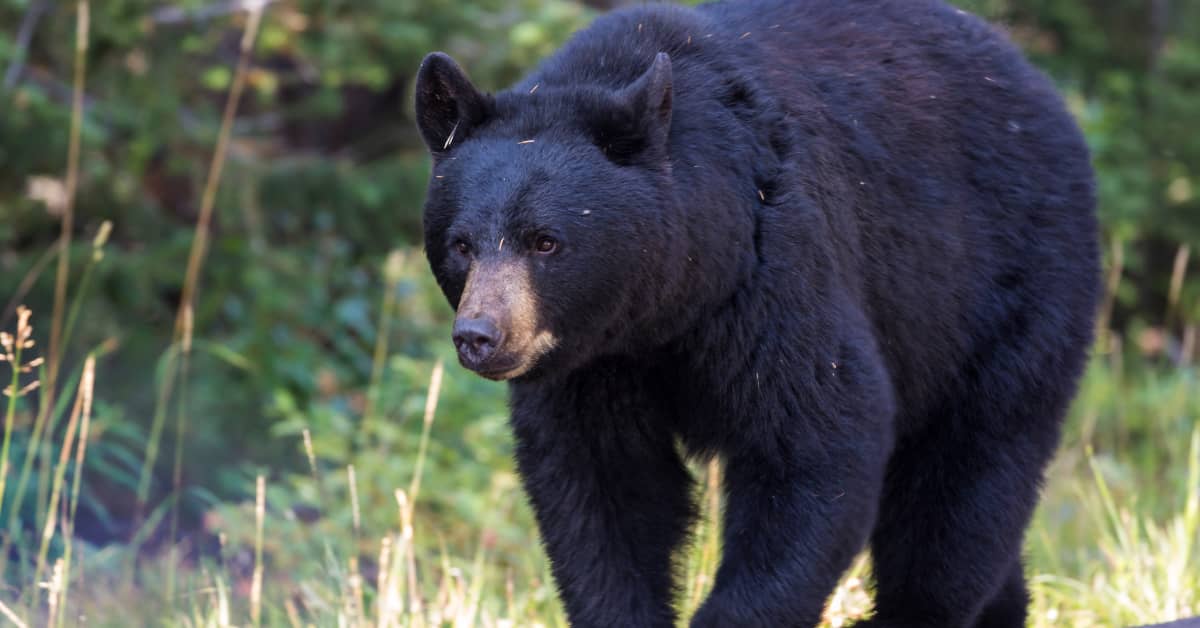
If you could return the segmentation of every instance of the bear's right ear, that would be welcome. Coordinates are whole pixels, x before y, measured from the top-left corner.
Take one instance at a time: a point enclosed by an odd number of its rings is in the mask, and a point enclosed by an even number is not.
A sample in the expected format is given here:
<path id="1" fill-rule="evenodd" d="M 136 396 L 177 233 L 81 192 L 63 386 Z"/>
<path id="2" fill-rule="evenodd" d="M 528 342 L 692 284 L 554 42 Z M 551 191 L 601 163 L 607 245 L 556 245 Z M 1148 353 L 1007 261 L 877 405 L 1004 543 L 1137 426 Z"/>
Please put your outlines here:
<path id="1" fill-rule="evenodd" d="M 658 52 L 650 66 L 636 81 L 620 92 L 619 97 L 632 111 L 639 124 L 640 129 L 651 142 L 665 142 L 671 127 L 673 88 L 672 65 L 670 57 L 666 52 Z"/>
<path id="2" fill-rule="evenodd" d="M 671 125 L 673 84 L 671 59 L 667 53 L 661 52 L 656 55 L 649 68 L 629 85 L 614 92 L 612 106 L 603 107 L 592 117 L 591 126 L 595 141 L 609 159 L 620 164 L 628 164 L 647 154 L 661 156 L 666 151 Z"/>
<path id="3" fill-rule="evenodd" d="M 459 140 L 465 137 L 470 129 L 484 122 L 491 107 L 490 97 L 478 91 L 464 72 L 452 58 L 442 52 L 435 52 L 425 56 L 417 75 L 415 93 L 415 113 L 420 132 L 430 151 L 435 154 L 447 151 Z"/>

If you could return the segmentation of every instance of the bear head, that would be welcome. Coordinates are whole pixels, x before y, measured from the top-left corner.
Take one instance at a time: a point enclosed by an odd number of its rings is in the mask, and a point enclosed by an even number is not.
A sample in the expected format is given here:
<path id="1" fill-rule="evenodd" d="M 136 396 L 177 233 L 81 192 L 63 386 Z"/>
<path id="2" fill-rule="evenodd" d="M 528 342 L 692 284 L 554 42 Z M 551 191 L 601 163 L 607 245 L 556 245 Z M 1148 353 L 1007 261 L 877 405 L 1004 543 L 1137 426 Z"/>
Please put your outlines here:
<path id="1" fill-rule="evenodd" d="M 451 57 L 436 52 L 426 57 L 417 76 L 415 109 L 419 130 L 434 159 L 424 215 L 425 253 L 439 284 L 457 314 L 452 335 L 462 364 L 485 377 L 500 380 L 567 372 L 602 354 L 627 351 L 653 341 L 671 295 L 677 294 L 687 247 L 673 203 L 668 145 L 672 107 L 671 59 L 660 52 L 634 81 L 615 87 L 586 82 L 532 86 L 491 95 L 478 91 Z"/>

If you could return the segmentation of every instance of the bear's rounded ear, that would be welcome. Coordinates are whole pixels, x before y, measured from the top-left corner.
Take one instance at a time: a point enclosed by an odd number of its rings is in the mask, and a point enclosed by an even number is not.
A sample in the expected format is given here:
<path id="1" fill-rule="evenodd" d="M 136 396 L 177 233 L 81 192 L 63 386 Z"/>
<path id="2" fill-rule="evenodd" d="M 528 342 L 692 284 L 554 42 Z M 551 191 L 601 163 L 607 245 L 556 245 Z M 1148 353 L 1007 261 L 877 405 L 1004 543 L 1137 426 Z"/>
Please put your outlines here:
<path id="1" fill-rule="evenodd" d="M 622 90 L 620 97 L 630 108 L 639 121 L 641 130 L 652 145 L 665 143 L 670 130 L 672 110 L 672 92 L 673 88 L 672 63 L 669 55 L 664 52 L 659 52 L 648 69 L 633 83 Z"/>
<path id="2" fill-rule="evenodd" d="M 470 129 L 484 122 L 490 108 L 490 97 L 478 91 L 464 72 L 450 56 L 440 52 L 435 52 L 425 56 L 417 75 L 415 91 L 415 113 L 420 132 L 430 151 L 435 154 L 447 151 L 457 142 L 466 136 Z"/>

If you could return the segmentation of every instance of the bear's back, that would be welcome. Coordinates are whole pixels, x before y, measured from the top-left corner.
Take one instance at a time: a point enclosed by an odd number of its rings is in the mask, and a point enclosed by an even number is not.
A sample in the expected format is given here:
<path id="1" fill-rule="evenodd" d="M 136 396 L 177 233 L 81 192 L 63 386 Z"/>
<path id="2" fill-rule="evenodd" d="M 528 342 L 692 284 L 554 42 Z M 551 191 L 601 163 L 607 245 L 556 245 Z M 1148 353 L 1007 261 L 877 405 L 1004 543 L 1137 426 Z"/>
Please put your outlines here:
<path id="1" fill-rule="evenodd" d="M 1027 62 L 1016 47 L 983 20 L 936 0 L 852 2 L 766 0 L 708 5 L 711 20 L 742 32 L 763 51 L 757 75 L 814 139 L 800 150 L 801 174 L 826 213 L 846 282 L 859 282 L 859 294 L 884 343 L 883 349 L 909 408 L 939 396 L 936 382 L 953 382 L 979 355 L 998 350 L 1009 337 L 1025 337 L 1047 347 L 1046 364 L 1060 343 L 1087 343 L 1098 290 L 1094 178 L 1084 138 L 1049 80 Z"/>

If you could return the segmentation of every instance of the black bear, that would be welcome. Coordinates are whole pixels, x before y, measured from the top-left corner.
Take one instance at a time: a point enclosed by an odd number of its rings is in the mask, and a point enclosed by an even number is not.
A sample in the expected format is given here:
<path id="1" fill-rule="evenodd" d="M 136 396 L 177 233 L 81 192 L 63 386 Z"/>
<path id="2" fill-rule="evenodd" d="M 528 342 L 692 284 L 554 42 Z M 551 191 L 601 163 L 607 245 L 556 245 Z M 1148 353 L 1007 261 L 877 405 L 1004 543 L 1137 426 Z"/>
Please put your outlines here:
<path id="1" fill-rule="evenodd" d="M 1028 599 L 1021 563 L 1022 538 L 1090 346 L 1099 280 L 1093 175 L 1083 137 L 1049 81 L 986 22 L 937 0 L 744 0 L 687 8 L 648 4 L 600 17 L 520 83 L 494 95 L 479 92 L 449 56 L 427 56 L 416 78 L 416 120 L 434 159 L 423 223 L 428 262 L 456 314 L 452 337 L 463 365 L 488 378 L 509 381 L 517 462 L 571 623 L 580 627 L 673 626 L 674 559 L 693 521 L 693 480 L 684 459 L 719 456 L 726 468 L 723 556 L 711 594 L 691 620 L 691 626 L 815 626 L 839 577 L 864 546 L 872 551 L 876 611 L 862 626 L 1023 627 Z"/>

